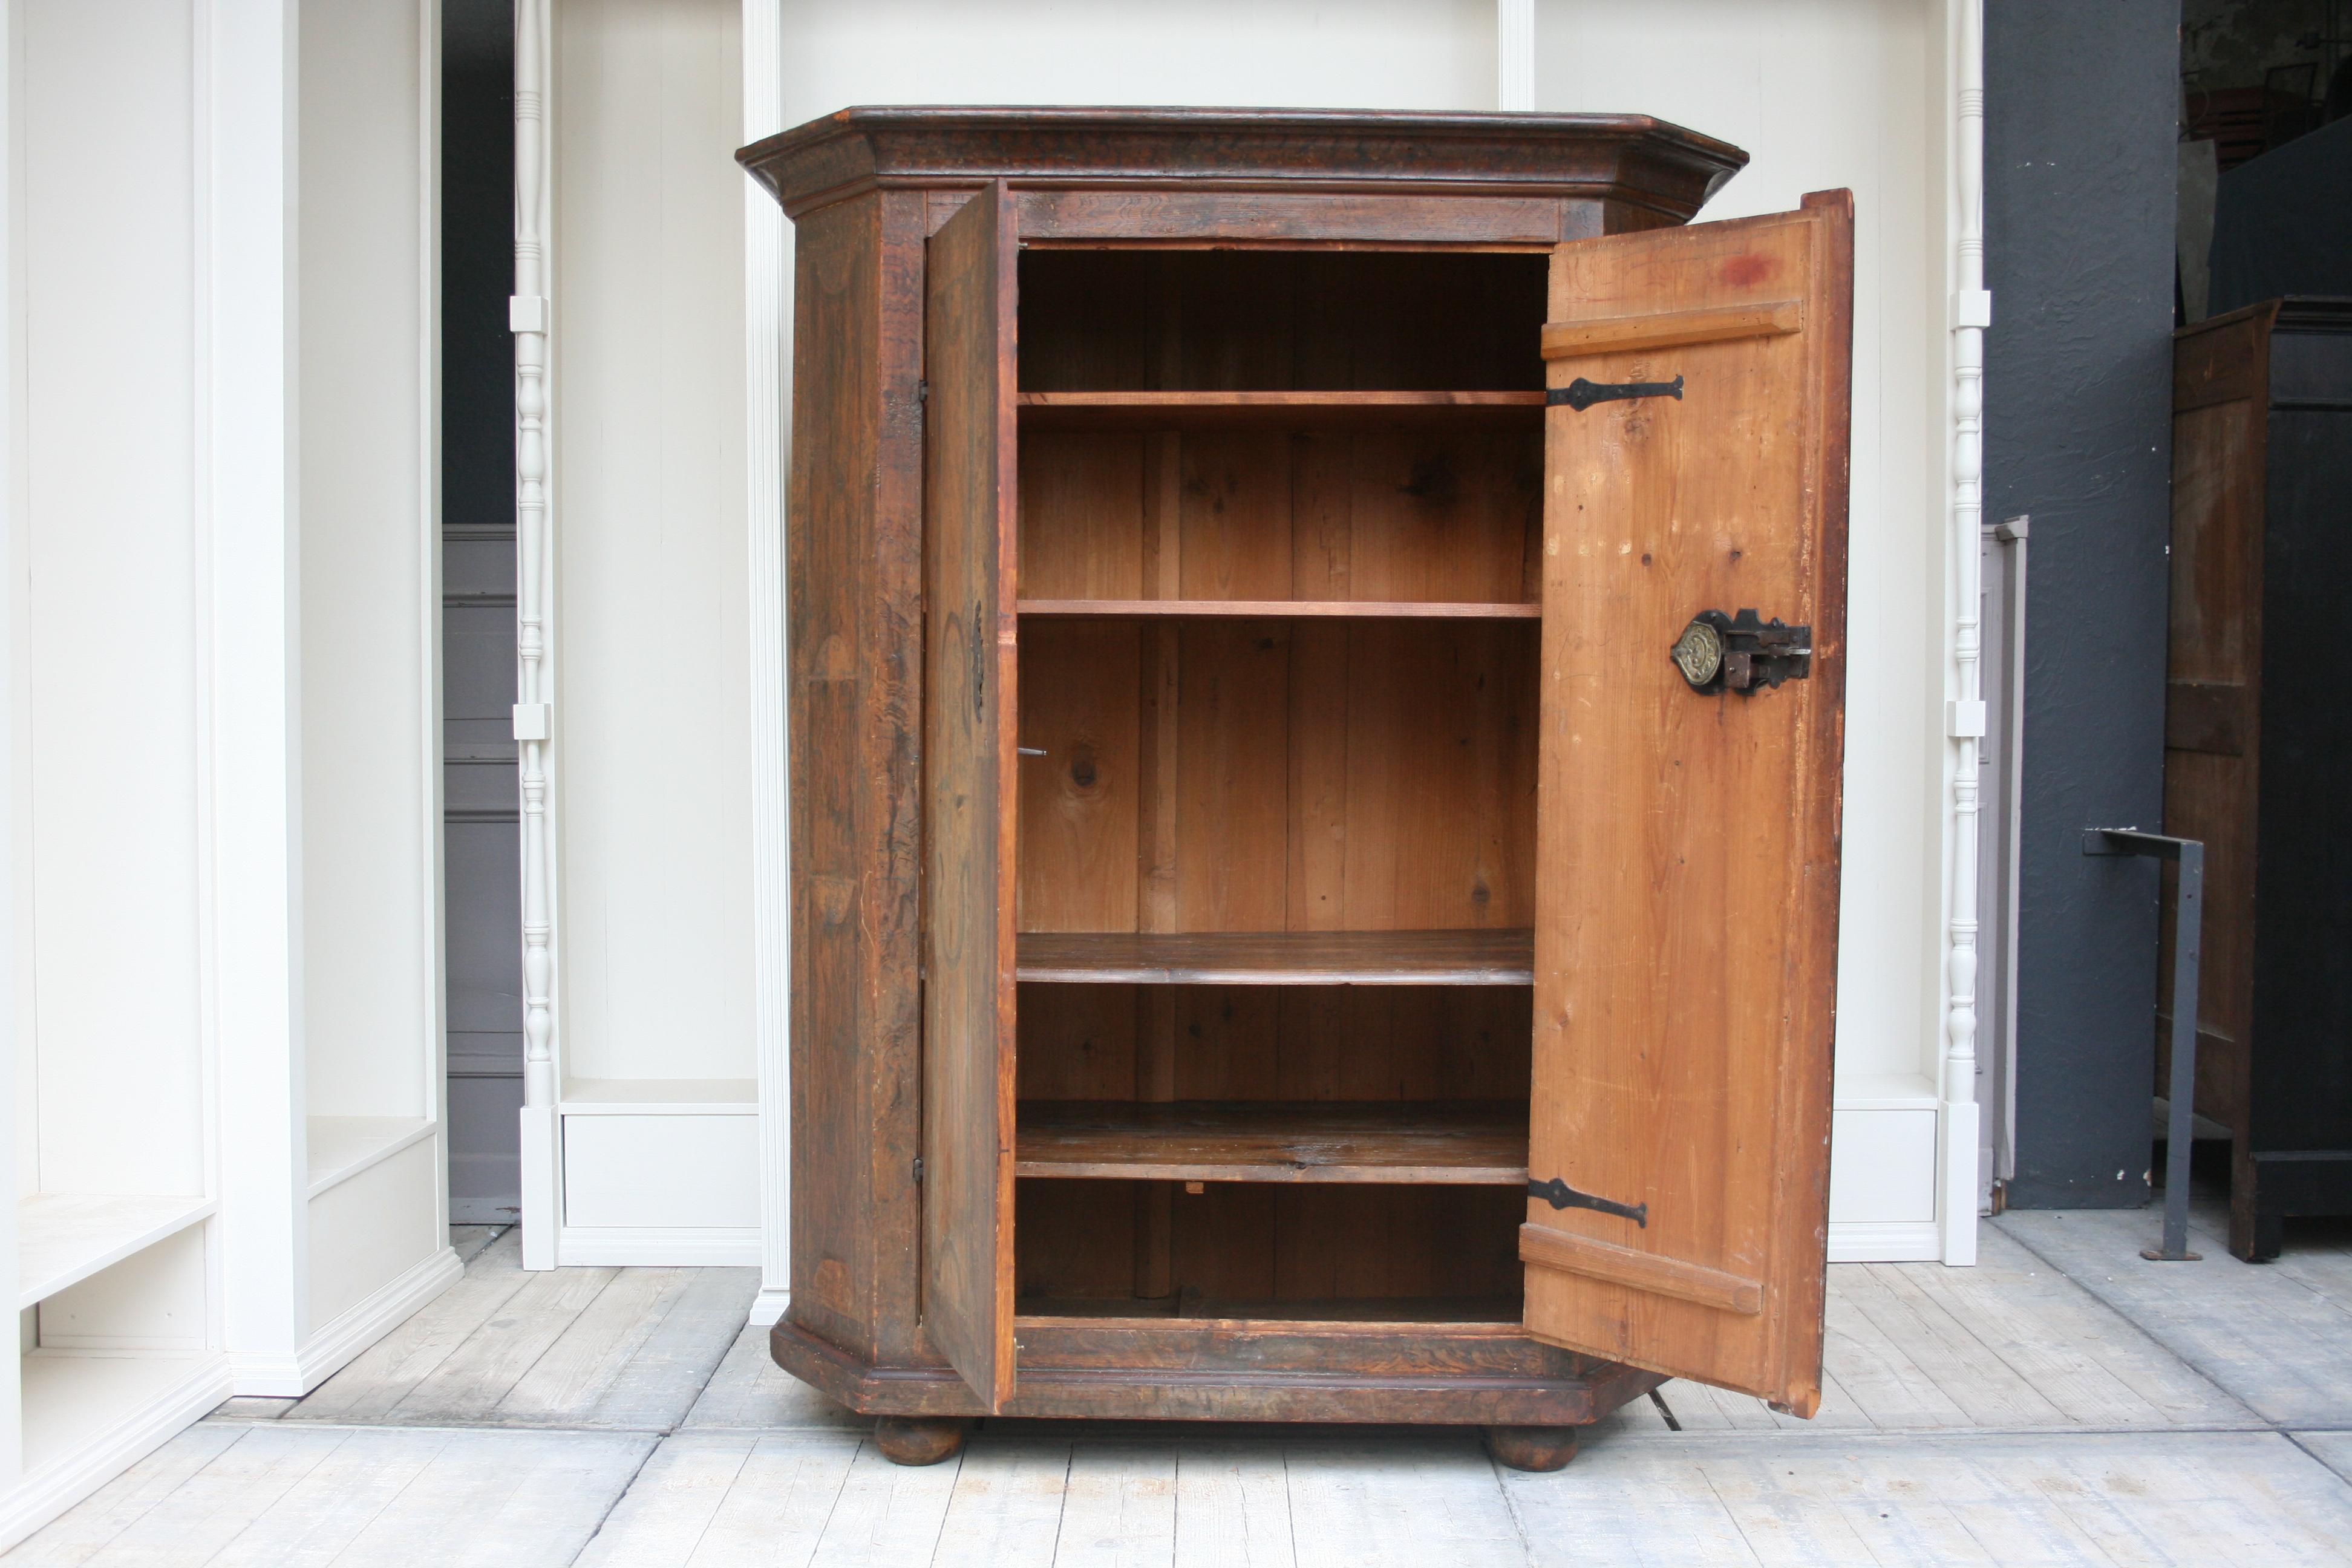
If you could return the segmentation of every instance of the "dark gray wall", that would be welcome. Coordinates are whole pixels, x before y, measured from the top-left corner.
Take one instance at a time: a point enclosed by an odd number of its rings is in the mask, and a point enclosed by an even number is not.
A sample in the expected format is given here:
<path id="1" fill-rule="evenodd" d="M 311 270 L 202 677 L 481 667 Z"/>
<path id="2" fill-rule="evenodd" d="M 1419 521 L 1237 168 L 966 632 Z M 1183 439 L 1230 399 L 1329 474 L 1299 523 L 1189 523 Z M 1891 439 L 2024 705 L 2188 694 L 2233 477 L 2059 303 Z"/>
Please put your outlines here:
<path id="1" fill-rule="evenodd" d="M 1987 0 L 1987 257 L 1996 321 L 1988 337 L 1986 442 L 1987 518 L 2032 514 L 2021 876 L 2017 1173 L 2007 1196 L 2013 1206 L 2135 1205 L 2147 1201 L 2158 883 L 2152 863 L 2083 858 L 2078 835 L 2086 825 L 2152 826 L 2160 821 L 2167 575 L 2179 6 L 2176 0 Z"/>
<path id="2" fill-rule="evenodd" d="M 520 1121 L 523 1066 L 517 766 L 510 719 L 516 665 L 512 344 L 506 312 L 512 282 L 513 143 L 510 0 L 444 0 L 442 103 L 444 834 L 450 1203 L 453 1222 L 511 1223 L 520 1208 Z"/>

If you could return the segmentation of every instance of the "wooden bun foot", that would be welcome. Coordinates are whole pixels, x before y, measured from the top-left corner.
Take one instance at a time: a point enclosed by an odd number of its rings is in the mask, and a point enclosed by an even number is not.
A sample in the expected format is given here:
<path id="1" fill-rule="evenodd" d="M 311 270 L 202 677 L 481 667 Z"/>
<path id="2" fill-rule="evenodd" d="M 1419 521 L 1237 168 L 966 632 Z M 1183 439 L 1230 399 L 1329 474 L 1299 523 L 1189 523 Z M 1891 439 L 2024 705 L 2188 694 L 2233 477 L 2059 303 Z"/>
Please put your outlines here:
<path id="1" fill-rule="evenodd" d="M 1487 1452 L 1497 1463 L 1520 1471 L 1549 1472 L 1563 1468 L 1577 1456 L 1580 1428 L 1576 1426 L 1489 1426 L 1482 1429 L 1483 1441 Z"/>
<path id="2" fill-rule="evenodd" d="M 960 1418 L 882 1416 L 877 1419 L 874 1432 L 875 1444 L 885 1458 L 898 1465 L 915 1467 L 933 1465 L 955 1456 L 963 1445 L 968 1423 Z"/>

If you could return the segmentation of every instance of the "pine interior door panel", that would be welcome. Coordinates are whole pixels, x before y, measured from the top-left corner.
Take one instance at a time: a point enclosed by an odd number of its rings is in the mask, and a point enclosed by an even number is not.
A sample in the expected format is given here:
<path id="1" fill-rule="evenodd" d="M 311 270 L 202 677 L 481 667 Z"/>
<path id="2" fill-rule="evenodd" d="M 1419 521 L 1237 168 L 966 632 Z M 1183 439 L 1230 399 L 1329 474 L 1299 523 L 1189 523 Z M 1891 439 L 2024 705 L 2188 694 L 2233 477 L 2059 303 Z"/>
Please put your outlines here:
<path id="1" fill-rule="evenodd" d="M 1571 242 L 1554 252 L 1544 349 L 1556 396 L 1586 388 L 1547 412 L 1532 1113 L 1528 1215 L 1520 1237 L 1529 1332 L 1567 1348 L 1757 1394 L 1804 1415 L 1819 1404 L 1836 939 L 1852 265 L 1852 197 L 1833 191 L 1789 214 Z M 1750 610 L 1811 629 L 1811 673 L 1773 687 L 1696 689 L 1668 652 L 1700 612 Z M 1674 384 L 1681 393 L 1591 397 L 1627 384 Z"/>
<path id="2" fill-rule="evenodd" d="M 925 308 L 925 538 L 923 784 L 928 823 L 924 857 L 922 1323 L 929 1340 L 994 1412 L 1013 1386 L 1014 899 L 1013 849 L 1016 794 L 1012 785 L 1015 722 L 1014 245 L 1001 185 L 983 189 L 929 241 Z"/>

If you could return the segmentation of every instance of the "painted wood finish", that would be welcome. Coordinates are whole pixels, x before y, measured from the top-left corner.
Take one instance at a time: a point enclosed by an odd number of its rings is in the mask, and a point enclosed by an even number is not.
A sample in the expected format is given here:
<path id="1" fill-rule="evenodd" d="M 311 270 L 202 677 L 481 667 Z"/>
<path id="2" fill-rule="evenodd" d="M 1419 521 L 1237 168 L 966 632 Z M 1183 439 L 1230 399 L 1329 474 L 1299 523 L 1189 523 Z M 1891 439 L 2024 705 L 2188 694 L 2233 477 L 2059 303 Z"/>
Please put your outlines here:
<path id="1" fill-rule="evenodd" d="M 1574 332 L 1556 332 L 1553 383 L 1686 383 L 1682 398 L 1643 397 L 1549 412 L 1531 1176 L 1640 1210 L 1640 1215 L 1529 1200 L 1521 1253 L 1528 1262 L 1527 1322 L 1538 1335 L 1593 1353 L 1758 1394 L 1808 1415 L 1818 1405 L 1839 840 L 1852 199 L 1843 192 L 1811 196 L 1799 213 L 1568 245 L 1556 253 L 1554 321 L 1618 320 L 1647 310 L 1678 319 L 1673 347 L 1591 350 Z M 1752 609 L 1811 629 L 1811 677 L 1751 691 L 1693 690 L 1666 651 L 1701 609 Z M 1740 309 L 1802 299 L 1806 329 L 1756 336 Z M 1678 321 L 1706 310 L 1726 335 L 1696 342 Z"/>

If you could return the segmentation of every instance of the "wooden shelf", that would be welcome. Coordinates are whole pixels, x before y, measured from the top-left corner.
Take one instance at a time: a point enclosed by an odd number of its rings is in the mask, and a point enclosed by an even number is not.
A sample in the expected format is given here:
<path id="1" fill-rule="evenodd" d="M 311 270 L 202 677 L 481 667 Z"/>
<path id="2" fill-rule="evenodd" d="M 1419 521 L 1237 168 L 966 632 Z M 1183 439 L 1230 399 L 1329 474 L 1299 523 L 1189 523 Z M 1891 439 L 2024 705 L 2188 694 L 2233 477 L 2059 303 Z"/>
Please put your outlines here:
<path id="1" fill-rule="evenodd" d="M 754 1079 L 572 1079 L 564 1085 L 558 1105 L 562 1115 L 610 1114 L 614 1115 L 757 1114 L 757 1084 Z"/>
<path id="2" fill-rule="evenodd" d="M 398 1117 L 311 1116 L 307 1124 L 308 1195 L 313 1198 L 346 1180 L 432 1135 L 436 1124 L 424 1118 Z"/>
<path id="3" fill-rule="evenodd" d="M 1141 617 L 1221 619 L 1332 618 L 1460 620 L 1483 619 L 1540 620 L 1541 604 L 1426 601 L 1345 601 L 1159 599 L 1153 600 L 1072 600 L 1026 599 L 1019 602 L 1018 614 L 1026 618 Z"/>
<path id="4" fill-rule="evenodd" d="M 1019 933 L 1015 972 L 1020 981 L 1108 984 L 1532 984 L 1533 931 L 1524 929 L 1407 931 L 1203 933 Z"/>
<path id="5" fill-rule="evenodd" d="M 1016 394 L 1017 416 L 1024 428 L 1071 429 L 1264 428 L 1271 426 L 1391 426 L 1403 425 L 1478 425 L 1539 429 L 1546 394 L 1542 391 L 1291 391 L 1039 392 Z"/>
<path id="6" fill-rule="evenodd" d="M 1238 1182 L 1525 1185 L 1527 1179 L 1528 1106 L 1509 1101 L 1353 1101 L 1163 1102 L 1034 1100 L 1019 1104 L 1015 1148 L 1017 1176 Z"/>
<path id="7" fill-rule="evenodd" d="M 41 1194 L 23 1198 L 18 1205 L 19 1307 L 27 1308 L 208 1217 L 216 1208 L 213 1200 L 198 1195 Z"/>
<path id="8" fill-rule="evenodd" d="M 1381 1324 L 1487 1323 L 1517 1325 L 1522 1320 L 1523 1301 L 1517 1296 L 1455 1298 L 1425 1297 L 1295 1300 L 1226 1300 L 1190 1293 L 1154 1299 L 1114 1298 L 1021 1298 L 1015 1303 L 1016 1317 L 1024 1323 L 1069 1320 L 1219 1321 L 1298 1323 Z"/>

